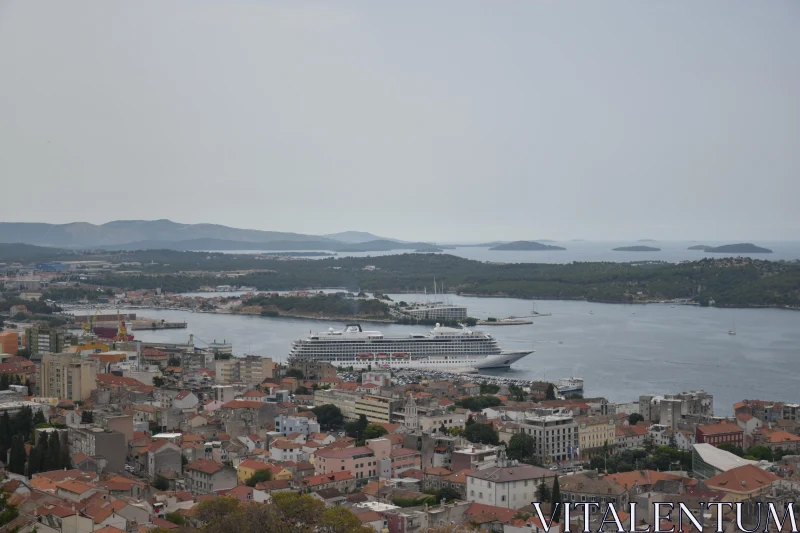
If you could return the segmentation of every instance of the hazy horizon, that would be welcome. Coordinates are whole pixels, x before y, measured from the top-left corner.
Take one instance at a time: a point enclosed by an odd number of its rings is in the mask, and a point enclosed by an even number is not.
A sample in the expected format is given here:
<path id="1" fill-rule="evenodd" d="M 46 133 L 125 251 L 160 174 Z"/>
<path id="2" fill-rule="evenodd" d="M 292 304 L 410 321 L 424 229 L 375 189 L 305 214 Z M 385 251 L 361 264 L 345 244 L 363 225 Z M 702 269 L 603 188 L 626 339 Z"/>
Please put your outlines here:
<path id="1" fill-rule="evenodd" d="M 10 0 L 0 3 L 0 116 L 0 173 L 3 177 L 3 221 L 58 223 L 167 218 L 175 221 L 319 235 L 360 230 L 393 239 L 447 243 L 550 239 L 557 241 L 625 242 L 638 240 L 758 243 L 799 240 L 800 154 L 800 3 L 788 1 L 765 3 L 732 2 L 484 3 L 475 1 L 390 4 L 359 2 L 124 2 L 92 0 L 80 3 Z"/>

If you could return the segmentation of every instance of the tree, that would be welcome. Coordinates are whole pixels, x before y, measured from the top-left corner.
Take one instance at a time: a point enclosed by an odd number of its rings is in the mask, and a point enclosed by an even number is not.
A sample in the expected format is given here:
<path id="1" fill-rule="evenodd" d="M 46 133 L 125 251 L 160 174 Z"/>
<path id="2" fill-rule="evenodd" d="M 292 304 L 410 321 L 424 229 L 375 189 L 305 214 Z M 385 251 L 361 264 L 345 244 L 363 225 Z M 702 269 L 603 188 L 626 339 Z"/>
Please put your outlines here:
<path id="1" fill-rule="evenodd" d="M 320 533 L 371 533 L 375 531 L 372 528 L 367 526 L 362 526 L 360 519 L 348 508 L 340 506 L 336 506 L 325 509 L 320 515 L 316 530 Z"/>
<path id="2" fill-rule="evenodd" d="M 363 435 L 364 440 L 378 438 L 389 433 L 383 426 L 373 423 L 369 423 L 364 430 Z"/>
<path id="3" fill-rule="evenodd" d="M 26 348 L 22 348 L 22 349 L 17 350 L 16 355 L 20 357 L 23 357 L 29 359 L 31 354 L 30 350 Z"/>
<path id="4" fill-rule="evenodd" d="M 491 444 L 496 445 L 499 443 L 499 436 L 497 432 L 491 424 L 474 423 L 465 429 L 464 436 L 467 440 L 473 443 Z"/>
<path id="5" fill-rule="evenodd" d="M 677 439 L 676 438 L 673 432 L 670 436 L 669 442 L 668 443 L 668 447 L 674 449 L 678 449 Z"/>
<path id="6" fill-rule="evenodd" d="M 28 476 L 30 477 L 37 473 L 44 471 L 44 462 L 47 454 L 48 440 L 46 433 L 40 433 L 39 437 L 36 442 L 36 444 L 31 450 L 28 462 Z"/>
<path id="7" fill-rule="evenodd" d="M 38 426 L 40 424 L 46 424 L 47 422 L 41 409 L 38 409 L 34 415 L 33 420 L 32 422 L 34 427 Z"/>
<path id="8" fill-rule="evenodd" d="M 226 517 L 233 515 L 240 506 L 240 502 L 235 498 L 225 496 L 211 499 L 202 502 L 195 507 L 193 513 L 195 518 L 201 522 L 207 524 Z"/>
<path id="9" fill-rule="evenodd" d="M 637 425 L 638 422 L 643 421 L 644 421 L 644 417 L 641 414 L 637 413 L 631 413 L 628 418 L 629 425 Z"/>
<path id="10" fill-rule="evenodd" d="M 346 423 L 345 428 L 346 434 L 350 437 L 358 439 L 362 436 L 364 431 L 369 424 L 367 419 L 365 415 L 362 413 L 356 421 Z"/>
<path id="11" fill-rule="evenodd" d="M 513 401 L 517 401 L 521 402 L 525 401 L 527 395 L 524 390 L 520 387 L 512 384 L 513 385 L 509 385 L 509 393 Z"/>
<path id="12" fill-rule="evenodd" d="M 0 516 L 0 527 L 4 526 L 18 517 L 19 513 L 16 505 L 10 504 L 7 500 L 8 496 L 5 492 L 0 495 Z M 20 528 L 15 528 L 12 530 L 17 530 Z"/>
<path id="13" fill-rule="evenodd" d="M 320 406 L 314 407 L 311 411 L 317 416 L 317 420 L 323 429 L 328 429 L 341 427 L 343 422 L 343 415 L 341 411 L 337 406 L 330 404 L 326 404 Z"/>
<path id="14" fill-rule="evenodd" d="M 160 491 L 165 491 L 169 489 L 169 483 L 167 479 L 162 476 L 157 475 L 155 479 L 152 483 L 153 487 Z"/>
<path id="15" fill-rule="evenodd" d="M 174 511 L 165 515 L 165 519 L 168 521 L 178 525 L 185 525 L 186 521 L 184 517 L 178 512 Z"/>
<path id="16" fill-rule="evenodd" d="M 481 411 L 485 408 L 499 406 L 502 402 L 497 396 L 476 396 L 474 397 L 469 397 L 461 399 L 456 402 L 456 405 L 467 409 L 471 411 Z"/>
<path id="17" fill-rule="evenodd" d="M 655 444 L 652 437 L 649 434 L 644 436 L 643 441 L 643 447 L 645 451 L 648 456 L 652 455 L 655 449 Z"/>
<path id="18" fill-rule="evenodd" d="M 10 451 L 9 463 L 8 463 L 7 467 L 9 471 L 18 474 L 23 475 L 25 474 L 26 456 L 23 437 L 18 434 L 13 436 Z"/>
<path id="19" fill-rule="evenodd" d="M 313 527 L 319 520 L 325 507 L 324 503 L 307 494 L 301 495 L 295 492 L 272 493 L 272 500 L 283 519 L 292 525 L 292 531 L 302 532 L 309 530 L 313 530 Z"/>
<path id="20" fill-rule="evenodd" d="M 544 502 L 551 501 L 551 495 L 550 488 L 546 485 L 546 481 L 544 476 L 543 476 L 539 485 L 538 490 L 538 496 L 540 502 Z"/>
<path id="21" fill-rule="evenodd" d="M 757 446 L 753 446 L 747 449 L 747 455 L 755 458 L 760 461 L 760 460 L 773 461 L 773 454 L 771 449 L 762 445 Z"/>
<path id="22" fill-rule="evenodd" d="M 2 376 L 0 376 L 0 390 L 4 391 L 9 389 L 9 387 L 10 383 L 8 374 L 2 374 Z"/>
<path id="23" fill-rule="evenodd" d="M 91 411 L 85 410 L 81 412 L 81 424 L 89 424 L 93 423 L 94 419 L 93 418 L 93 411 Z"/>
<path id="24" fill-rule="evenodd" d="M 59 433 L 56 429 L 48 432 L 47 440 L 48 438 L 47 452 L 44 461 L 44 471 L 48 471 L 60 469 L 62 460 L 61 451 L 61 446 Z M 43 434 L 41 438 L 46 438 Z"/>
<path id="25" fill-rule="evenodd" d="M 554 506 L 557 502 L 561 502 L 561 498 L 558 478 L 557 475 L 554 479 L 553 487 L 551 493 L 551 500 Z M 559 512 L 554 514 L 553 521 L 557 523 L 560 521 L 560 509 Z"/>
<path id="26" fill-rule="evenodd" d="M 153 385 L 157 388 L 160 388 L 164 386 L 164 378 L 161 376 L 156 376 L 152 378 Z"/>
<path id="27" fill-rule="evenodd" d="M 447 502 L 449 501 L 458 500 L 462 499 L 460 494 L 454 489 L 448 486 L 444 486 L 437 492 L 437 499 L 439 502 L 443 501 Z"/>
<path id="28" fill-rule="evenodd" d="M 731 453 L 739 457 L 743 457 L 745 454 L 744 450 L 740 447 L 733 444 L 729 442 L 725 442 L 718 445 L 717 446 L 718 449 Z"/>
<path id="29" fill-rule="evenodd" d="M 465 428 L 475 423 L 475 421 L 472 415 L 473 414 L 469 414 L 467 419 L 465 423 Z"/>
<path id="30" fill-rule="evenodd" d="M 554 385 L 550 382 L 546 391 L 546 400 L 555 400 L 556 398 Z"/>
<path id="31" fill-rule="evenodd" d="M 13 433 L 12 423 L 8 411 L 4 411 L 3 415 L 0 418 L 0 448 L 2 448 L 2 456 L 6 457 L 6 451 L 11 447 Z"/>
<path id="32" fill-rule="evenodd" d="M 305 376 L 302 370 L 295 368 L 291 368 L 285 373 L 285 377 L 293 377 L 297 379 L 303 379 L 306 377 Z"/>
<path id="33" fill-rule="evenodd" d="M 481 395 L 491 394 L 495 394 L 500 391 L 500 386 L 492 383 L 488 383 L 484 381 L 479 384 L 480 390 Z"/>
<path id="34" fill-rule="evenodd" d="M 181 364 L 181 359 L 177 357 L 170 357 L 168 360 L 168 366 L 175 367 L 180 367 L 182 363 Z"/>
<path id="35" fill-rule="evenodd" d="M 272 480 L 272 472 L 269 468 L 265 469 L 258 470 L 251 475 L 246 481 L 246 485 L 250 487 L 254 487 L 258 483 Z"/>
<path id="36" fill-rule="evenodd" d="M 514 459 L 520 461 L 525 461 L 534 457 L 535 451 L 535 438 L 531 435 L 521 432 L 513 435 L 509 441 L 507 451 L 507 455 L 510 459 Z"/>

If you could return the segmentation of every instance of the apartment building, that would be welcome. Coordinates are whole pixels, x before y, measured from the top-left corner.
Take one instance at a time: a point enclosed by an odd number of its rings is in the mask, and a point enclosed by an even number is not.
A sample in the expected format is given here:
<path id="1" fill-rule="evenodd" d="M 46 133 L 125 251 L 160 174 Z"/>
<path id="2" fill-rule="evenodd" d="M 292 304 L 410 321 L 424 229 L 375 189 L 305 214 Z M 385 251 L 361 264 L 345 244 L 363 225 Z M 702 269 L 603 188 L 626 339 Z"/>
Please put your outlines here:
<path id="1" fill-rule="evenodd" d="M 535 437 L 535 450 L 536 456 L 544 465 L 573 459 L 579 452 L 579 438 L 578 425 L 571 414 L 555 413 L 536 416 L 526 417 L 524 423 L 520 424 L 521 431 Z"/>
<path id="2" fill-rule="evenodd" d="M 512 509 L 518 509 L 529 505 L 536 500 L 536 493 L 539 485 L 544 479 L 547 486 L 552 486 L 555 473 L 549 470 L 527 465 L 519 466 L 504 466 L 466 473 L 466 497 L 468 501 Z"/>
<path id="3" fill-rule="evenodd" d="M 205 459 L 200 459 L 187 465 L 184 469 L 186 476 L 186 487 L 192 494 L 215 494 L 222 490 L 228 490 L 236 487 L 238 481 L 236 469 L 211 460 Z"/>
<path id="4" fill-rule="evenodd" d="M 703 425 L 696 426 L 696 443 L 707 443 L 716 446 L 723 443 L 728 443 L 740 447 L 744 447 L 744 430 L 736 424 L 729 422 L 724 422 L 719 424 Z"/>
<path id="5" fill-rule="evenodd" d="M 46 354 L 42 359 L 39 371 L 39 386 L 40 396 L 81 401 L 87 399 L 96 387 L 97 367 L 94 361 L 81 359 L 71 354 L 60 354 L 54 355 Z"/>
<path id="6" fill-rule="evenodd" d="M 363 394 L 355 392 L 334 389 L 314 391 L 314 406 L 330 404 L 337 406 L 341 411 L 345 419 L 350 420 L 358 419 L 361 414 L 365 415 L 369 422 L 389 423 L 393 412 L 399 407 L 399 401 L 391 398 L 378 395 Z"/>
<path id="7" fill-rule="evenodd" d="M 272 379 L 274 365 L 271 358 L 264 358 L 259 356 L 250 355 L 243 357 L 233 357 L 227 360 L 219 360 L 215 362 L 216 378 L 216 383 L 222 384 L 235 383 L 245 383 L 251 385 L 258 385 L 266 379 Z"/>
<path id="8" fill-rule="evenodd" d="M 304 416 L 280 415 L 275 418 L 275 431 L 281 432 L 285 436 L 294 433 L 301 433 L 307 437 L 312 434 L 320 432 L 320 425 L 315 419 Z"/>
<path id="9" fill-rule="evenodd" d="M 74 455 L 81 452 L 94 459 L 100 472 L 111 472 L 120 473 L 124 471 L 127 448 L 125 435 L 121 432 L 94 426 L 88 427 L 69 427 L 67 437 L 70 455 Z"/>
<path id="10" fill-rule="evenodd" d="M 43 353 L 43 354 L 63 352 L 68 343 L 66 341 L 66 335 L 64 331 L 56 328 L 41 325 L 37 325 L 25 330 L 26 344 L 31 353 Z"/>
<path id="11" fill-rule="evenodd" d="M 604 446 L 613 447 L 616 439 L 615 425 L 613 417 L 609 416 L 601 416 L 599 417 L 578 417 L 574 419 L 578 426 L 579 446 L 581 454 L 585 457 L 590 457 L 603 450 Z"/>
<path id="12" fill-rule="evenodd" d="M 349 471 L 354 475 L 357 480 L 361 480 L 378 477 L 378 461 L 372 449 L 366 446 L 348 448 L 336 450 L 331 450 L 321 449 L 316 453 L 315 466 L 318 473 L 324 475 L 333 474 L 336 472 L 342 472 Z"/>

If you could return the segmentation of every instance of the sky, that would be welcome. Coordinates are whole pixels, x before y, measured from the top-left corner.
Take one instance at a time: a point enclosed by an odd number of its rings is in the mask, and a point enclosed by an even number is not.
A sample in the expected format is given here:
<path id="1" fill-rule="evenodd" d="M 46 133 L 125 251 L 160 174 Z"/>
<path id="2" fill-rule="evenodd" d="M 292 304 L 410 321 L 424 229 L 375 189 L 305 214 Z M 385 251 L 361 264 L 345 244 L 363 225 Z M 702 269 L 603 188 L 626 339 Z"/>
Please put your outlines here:
<path id="1" fill-rule="evenodd" d="M 56 223 L 165 218 L 186 223 L 210 222 L 245 228 L 319 234 L 355 229 L 407 240 L 462 241 L 531 239 L 798 240 L 800 183 L 800 3 L 795 1 L 545 2 L 446 0 L 436 2 L 258 1 L 59 1 L 0 0 L 0 221 Z"/>

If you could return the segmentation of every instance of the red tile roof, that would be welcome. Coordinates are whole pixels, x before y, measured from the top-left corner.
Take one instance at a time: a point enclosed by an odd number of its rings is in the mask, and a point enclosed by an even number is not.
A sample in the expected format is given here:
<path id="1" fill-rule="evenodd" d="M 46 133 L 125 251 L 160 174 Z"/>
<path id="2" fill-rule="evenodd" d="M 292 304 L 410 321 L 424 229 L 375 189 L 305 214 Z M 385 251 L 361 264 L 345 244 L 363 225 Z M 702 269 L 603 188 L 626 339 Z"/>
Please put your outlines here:
<path id="1" fill-rule="evenodd" d="M 368 454 L 374 454 L 373 450 L 365 446 L 351 448 L 335 449 L 326 448 L 316 451 L 316 456 L 319 457 L 341 459 L 349 458 L 355 455 Z"/>
<path id="2" fill-rule="evenodd" d="M 700 425 L 697 426 L 697 430 L 701 432 L 705 435 L 711 435 L 729 433 L 742 433 L 743 429 L 736 424 L 729 422 L 723 422 L 718 424 Z"/>
<path id="3" fill-rule="evenodd" d="M 270 465 L 264 462 L 258 461 L 251 459 L 245 459 L 239 464 L 237 468 L 247 468 L 251 469 L 258 470 L 268 469 Z"/>
<path id="4" fill-rule="evenodd" d="M 223 465 L 214 461 L 206 459 L 200 459 L 186 465 L 185 469 L 190 470 L 195 470 L 203 472 L 207 474 L 213 474 L 217 472 L 222 469 Z"/>
<path id="5" fill-rule="evenodd" d="M 482 524 L 494 522 L 509 523 L 513 520 L 518 511 L 517 510 L 477 503 L 472 503 L 466 510 L 464 514 L 470 521 L 478 524 Z"/>
<path id="6" fill-rule="evenodd" d="M 255 409 L 259 408 L 265 405 L 265 402 L 250 400 L 233 400 L 223 404 L 222 408 L 235 409 L 243 409 L 241 408 Z"/>

